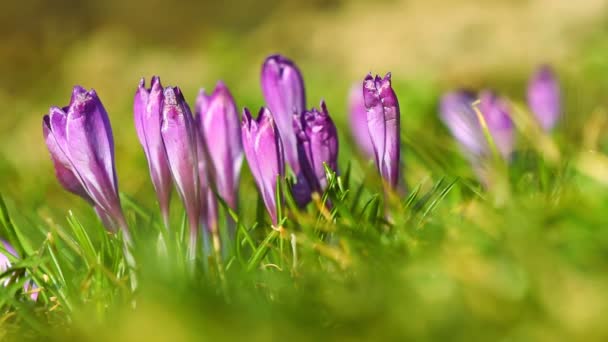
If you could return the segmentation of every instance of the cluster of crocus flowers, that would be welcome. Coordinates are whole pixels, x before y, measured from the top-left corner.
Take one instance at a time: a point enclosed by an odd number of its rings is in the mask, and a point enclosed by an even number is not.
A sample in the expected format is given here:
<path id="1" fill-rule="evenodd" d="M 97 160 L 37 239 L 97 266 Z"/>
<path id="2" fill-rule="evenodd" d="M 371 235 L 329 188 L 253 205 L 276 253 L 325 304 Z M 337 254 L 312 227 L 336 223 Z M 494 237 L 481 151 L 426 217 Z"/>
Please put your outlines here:
<path id="1" fill-rule="evenodd" d="M 441 97 L 439 110 L 441 119 L 459 143 L 464 153 L 471 162 L 478 173 L 485 163 L 494 155 L 501 157 L 505 162 L 510 162 L 514 148 L 515 140 L 514 124 L 511 115 L 512 109 L 506 99 L 498 96 L 490 90 L 482 91 L 477 95 L 467 90 L 459 90 L 446 93 Z M 529 82 L 527 95 L 528 104 L 540 127 L 547 132 L 551 131 L 557 123 L 561 115 L 560 91 L 558 82 L 551 68 L 543 66 L 538 69 Z"/>
<path id="2" fill-rule="evenodd" d="M 173 185 L 184 205 L 190 229 L 188 256 L 195 258 L 201 230 L 210 232 L 214 238 L 214 247 L 219 248 L 218 223 L 218 195 L 233 210 L 237 209 L 240 171 L 244 153 L 256 184 L 269 213 L 273 225 L 279 225 L 278 206 L 283 200 L 276 186 L 286 174 L 287 165 L 292 170 L 295 181 L 292 191 L 299 206 L 303 207 L 309 203 L 313 193 L 322 194 L 328 187 L 326 169 L 338 172 L 338 132 L 323 100 L 318 108 L 307 109 L 304 82 L 301 72 L 294 62 L 281 55 L 272 55 L 264 61 L 261 74 L 261 86 L 266 104 L 255 119 L 245 107 L 239 126 L 238 108 L 225 83 L 219 82 L 211 94 L 201 90 L 198 95 L 193 113 L 179 87 L 163 87 L 159 77 L 152 77 L 149 89 L 142 78 L 135 93 L 133 109 L 137 135 L 147 160 L 150 175 L 165 226 L 170 229 L 170 199 Z M 44 136 L 60 183 L 69 191 L 87 200 L 94 208 L 109 229 L 121 228 L 128 238 L 127 226 L 120 204 L 114 161 L 114 144 L 108 116 L 95 92 L 75 87 L 70 106 L 63 108 L 53 107 L 43 121 Z M 398 102 L 388 74 L 385 78 L 367 76 L 355 94 L 357 122 L 370 154 L 374 155 L 380 174 L 392 188 L 396 188 L 399 177 L 400 148 L 399 143 L 400 115 Z"/>
<path id="3" fill-rule="evenodd" d="M 65 189 L 81 197 L 91 204 L 109 230 L 121 229 L 126 240 L 130 240 L 125 219 L 121 208 L 114 159 L 114 144 L 112 131 L 107 113 L 98 96 L 94 90 L 88 91 L 79 86 L 74 86 L 69 106 L 63 108 L 51 107 L 49 114 L 43 117 L 43 135 L 55 168 L 56 177 Z"/>

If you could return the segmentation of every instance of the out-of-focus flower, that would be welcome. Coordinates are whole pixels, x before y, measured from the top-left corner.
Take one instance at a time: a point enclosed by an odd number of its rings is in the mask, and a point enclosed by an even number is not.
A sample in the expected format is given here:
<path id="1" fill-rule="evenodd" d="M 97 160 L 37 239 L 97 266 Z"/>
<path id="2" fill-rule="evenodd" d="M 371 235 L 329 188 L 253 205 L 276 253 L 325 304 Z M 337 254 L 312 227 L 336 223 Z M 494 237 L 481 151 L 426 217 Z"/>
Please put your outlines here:
<path id="1" fill-rule="evenodd" d="M 496 147 L 504 159 L 509 161 L 514 148 L 514 128 L 510 113 L 510 109 L 508 103 L 503 99 L 497 96 L 494 92 L 485 90 L 481 92 L 479 96 L 479 109 L 488 127 L 489 132 Z"/>
<path id="2" fill-rule="evenodd" d="M 134 118 L 137 135 L 146 155 L 152 182 L 157 195 L 157 198 L 165 226 L 169 228 L 169 210 L 171 190 L 172 183 L 170 170 L 164 144 L 161 135 L 161 121 L 163 101 L 164 100 L 163 89 L 159 77 L 155 76 L 151 78 L 151 87 L 146 90 L 145 81 L 142 77 L 135 95 L 134 104 Z"/>
<path id="3" fill-rule="evenodd" d="M 531 110 L 536 117 L 541 127 L 546 131 L 551 131 L 555 126 L 559 120 L 561 115 L 561 108 L 560 87 L 557 79 L 551 67 L 544 65 L 537 70 L 529 81 L 527 93 L 528 104 Z"/>
<path id="4" fill-rule="evenodd" d="M 493 142 L 503 158 L 509 160 L 513 147 L 513 125 L 509 113 L 507 104 L 493 93 L 489 91 L 482 92 L 479 97 L 479 103 L 475 104 L 477 98 L 473 93 L 463 90 L 446 93 L 440 100 L 440 118 L 460 144 L 467 155 L 475 163 L 491 156 L 491 151 L 475 108 L 476 105 L 485 122 Z"/>
<path id="5" fill-rule="evenodd" d="M 302 172 L 314 191 L 321 193 L 326 189 L 327 185 L 326 172 L 325 173 L 324 162 L 332 171 L 337 171 L 338 143 L 337 131 L 335 126 L 329 115 L 325 102 L 322 101 L 320 105 L 321 110 L 319 111 L 315 108 L 300 115 L 294 115 L 294 127 L 298 141 L 298 150 Z"/>
<path id="6" fill-rule="evenodd" d="M 371 74 L 367 75 L 363 83 L 363 94 L 365 106 L 367 110 L 367 117 L 368 129 L 374 152 L 377 167 L 381 175 L 392 189 L 396 189 L 399 182 L 400 154 L 400 112 L 398 100 L 391 84 L 391 74 L 389 73 L 383 78 L 377 75 L 374 79 Z"/>
<path id="7" fill-rule="evenodd" d="M 9 254 L 18 259 L 18 255 L 14 248 L 6 241 L 0 238 L 0 243 L 4 248 L 5 251 L 0 250 L 0 273 L 6 272 L 11 266 L 10 260 L 8 256 Z M 24 292 L 29 293 L 31 299 L 35 301 L 37 300 L 39 292 L 38 287 L 31 281 L 29 281 L 24 284 Z M 8 278 L 2 282 L 2 286 L 7 286 L 10 279 Z"/>
<path id="8" fill-rule="evenodd" d="M 278 224 L 277 202 L 282 200 L 276 197 L 277 178 L 284 176 L 285 172 L 284 152 L 279 132 L 271 113 L 267 108 L 262 108 L 257 119 L 253 118 L 249 110 L 244 108 L 241 127 L 242 131 L 242 139 L 245 155 L 252 173 L 274 225 Z"/>
<path id="9" fill-rule="evenodd" d="M 238 198 L 238 186 L 243 156 L 243 148 L 241 140 L 239 118 L 236 104 L 229 90 L 223 82 L 218 82 L 212 95 L 207 95 L 202 89 L 199 93 L 196 104 L 196 119 L 198 128 L 206 145 L 209 156 L 215 170 L 214 174 L 218 193 L 232 209 L 236 210 Z"/>
<path id="10" fill-rule="evenodd" d="M 114 230 L 118 227 L 122 229 L 127 241 L 129 237 L 119 198 L 114 159 L 114 144 L 112 131 L 107 113 L 100 100 L 94 90 L 87 91 L 79 86 L 75 85 L 69 106 L 63 108 L 51 107 L 49 114 L 43 117 L 43 132 L 46 144 L 54 164 L 56 176 L 65 189 L 77 195 L 94 204 L 96 210 L 109 229 Z"/>
<path id="11" fill-rule="evenodd" d="M 306 102 L 304 82 L 300 71 L 293 61 L 281 55 L 272 55 L 267 58 L 262 66 L 261 81 L 262 91 L 268 108 L 273 116 L 281 136 L 282 142 L 285 149 L 285 156 L 290 166 L 296 175 L 300 172 L 296 138 L 293 127 L 293 114 L 302 114 L 306 107 Z"/>
<path id="12" fill-rule="evenodd" d="M 190 232 L 189 257 L 194 260 L 196 250 L 199 227 L 200 209 L 199 169 L 197 151 L 197 134 L 194 119 L 179 87 L 167 87 L 164 91 L 164 102 L 162 111 L 161 134 L 166 151 L 172 176 L 178 192 L 186 210 L 189 222 Z"/>
<path id="13" fill-rule="evenodd" d="M 354 84 L 350 91 L 348 100 L 349 118 L 349 122 L 353 139 L 367 159 L 374 159 L 374 149 L 370 137 L 367 121 L 367 112 L 364 101 L 363 92 L 360 84 Z"/>

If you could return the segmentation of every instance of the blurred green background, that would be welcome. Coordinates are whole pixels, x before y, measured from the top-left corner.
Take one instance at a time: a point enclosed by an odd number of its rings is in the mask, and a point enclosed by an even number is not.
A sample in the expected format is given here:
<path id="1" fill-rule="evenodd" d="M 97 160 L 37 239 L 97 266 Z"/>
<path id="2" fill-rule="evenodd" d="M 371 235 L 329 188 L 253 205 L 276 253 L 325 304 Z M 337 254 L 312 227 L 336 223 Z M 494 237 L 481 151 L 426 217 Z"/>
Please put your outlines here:
<path id="1" fill-rule="evenodd" d="M 262 61 L 268 54 L 280 52 L 295 60 L 304 72 L 309 107 L 325 98 L 341 134 L 340 166 L 353 159 L 355 151 L 348 131 L 346 98 L 352 83 L 361 81 L 367 72 L 382 73 L 391 71 L 401 104 L 403 137 L 419 146 L 417 152 L 406 149 L 407 181 L 414 185 L 429 181 L 431 169 L 419 155 L 437 160 L 458 149 L 436 117 L 437 98 L 443 90 L 459 87 L 493 87 L 517 101 L 524 101 L 526 79 L 540 62 L 555 65 L 564 88 L 566 115 L 557 135 L 567 155 L 569 146 L 580 145 L 591 113 L 605 106 L 608 92 L 608 1 L 596 0 L 451 0 L 400 0 L 360 1 L 332 0 L 287 1 L 251 0 L 199 1 L 64 1 L 23 0 L 3 3 L 0 24 L 0 100 L 3 110 L 0 122 L 0 190 L 15 208 L 27 208 L 61 221 L 68 209 L 88 210 L 81 200 L 64 192 L 56 181 L 42 137 L 41 119 L 51 105 L 67 105 L 73 84 L 96 89 L 111 118 L 115 136 L 118 174 L 121 190 L 152 210 L 155 206 L 146 163 L 135 133 L 132 118 L 132 99 L 140 78 L 159 74 L 164 85 L 180 85 L 192 104 L 199 87 L 212 88 L 219 79 L 226 81 L 239 105 L 256 109 L 263 104 L 258 80 Z M 423 258 L 396 274 L 365 268 L 365 277 L 408 282 L 408 289 L 370 282 L 372 288 L 354 287 L 342 293 L 340 287 L 325 288 L 313 282 L 324 274 L 301 280 L 303 289 L 316 293 L 319 301 L 327 300 L 341 325 L 334 331 L 337 336 L 372 338 L 375 325 L 386 337 L 396 337 L 405 327 L 415 333 L 436 325 L 446 328 L 433 337 L 445 338 L 463 322 L 479 330 L 478 335 L 524 320 L 512 336 L 533 336 L 552 341 L 554 328 L 565 322 L 565 329 L 577 336 L 601 327 L 606 307 L 597 300 L 606 298 L 605 275 L 598 273 L 589 279 L 565 266 L 557 275 L 550 272 L 557 255 L 537 263 L 526 254 L 517 254 L 530 262 L 524 271 L 537 283 L 528 285 L 519 265 L 501 254 L 488 260 L 483 252 L 471 252 L 467 247 L 484 245 L 471 236 L 447 236 L 461 246 L 443 253 L 439 259 Z M 258 327 L 258 340 L 299 326 L 302 330 L 324 324 L 324 318 L 307 316 L 298 309 L 310 304 L 304 295 L 274 307 L 236 307 L 244 318 L 233 334 L 247 334 L 249 321 L 277 320 L 279 325 L 273 333 Z M 193 302 L 184 314 L 192 314 L 191 321 L 181 321 L 171 314 L 182 309 L 182 302 L 168 309 L 152 301 L 141 301 L 142 309 L 119 329 L 126 340 L 143 332 L 138 327 L 149 324 L 152 315 L 167 325 L 144 331 L 144 337 L 159 340 L 174 332 L 190 333 L 180 326 L 196 327 L 200 322 Z M 397 314 L 416 310 L 389 305 L 394 298 L 421 303 L 420 312 L 428 320 L 404 326 Z M 527 234 L 516 231 L 510 247 L 518 251 L 536 248 Z M 482 226 L 502 222 L 503 217 L 474 213 Z M 574 229 L 586 213 L 572 208 L 572 239 L 579 237 Z M 225 308 L 217 314 L 224 327 L 230 326 L 231 311 Z M 509 230 L 508 223 L 535 225 L 515 216 L 497 226 Z M 529 214 L 546 209 L 532 199 L 525 204 Z M 228 333 L 214 330 L 212 313 L 205 317 L 210 336 Z M 469 310 L 441 313 L 441 303 Z M 549 319 L 527 325 L 524 319 L 547 314 Z M 385 323 L 373 318 L 382 310 L 392 319 Z M 467 162 L 456 164 L 467 170 L 449 169 L 456 175 L 469 172 Z M 580 239 L 589 247 L 594 236 L 583 232 Z M 279 316 L 282 311 L 303 319 L 299 322 Z M 508 299 L 502 302 L 491 297 L 495 290 Z M 357 325 L 362 316 L 371 324 L 365 329 Z M 244 181 L 244 192 L 253 191 L 252 181 Z M 372 290 L 371 304 L 384 303 L 381 309 L 366 302 Z M 160 284 L 158 296 L 170 298 Z M 600 143 L 606 146 L 606 136 L 602 128 Z M 553 286 L 557 279 L 565 280 L 556 290 Z M 523 292 L 527 285 L 540 293 Z M 497 312 L 504 303 L 511 311 Z M 444 209 L 446 220 L 453 214 Z M 367 335 L 356 335 L 357 327 Z M 462 289 L 463 297 L 452 295 Z M 473 322 L 477 316 L 488 319 Z"/>

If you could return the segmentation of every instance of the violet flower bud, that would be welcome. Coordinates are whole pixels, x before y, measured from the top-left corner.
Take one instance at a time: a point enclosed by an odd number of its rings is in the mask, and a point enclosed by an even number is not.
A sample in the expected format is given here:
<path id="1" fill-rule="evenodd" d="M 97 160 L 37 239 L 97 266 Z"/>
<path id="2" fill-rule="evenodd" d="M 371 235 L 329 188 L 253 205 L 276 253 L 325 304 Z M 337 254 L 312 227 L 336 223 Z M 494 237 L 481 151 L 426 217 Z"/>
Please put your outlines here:
<path id="1" fill-rule="evenodd" d="M 66 189 L 95 204 L 96 211 L 103 213 L 102 217 L 112 222 L 108 229 L 114 230 L 117 226 L 121 228 L 128 241 L 129 237 L 119 198 L 114 159 L 114 144 L 112 131 L 107 113 L 100 100 L 94 90 L 87 91 L 79 86 L 75 86 L 69 106 L 64 108 L 52 107 L 48 116 L 43 117 L 43 131 L 46 143 L 55 167 L 57 178 Z"/>
<path id="2" fill-rule="evenodd" d="M 298 149 L 302 171 L 313 191 L 321 193 L 328 187 L 324 164 L 334 171 L 337 171 L 338 143 L 338 137 L 336 128 L 328 113 L 326 105 L 323 100 L 320 105 L 321 112 L 314 108 L 299 115 L 294 115 L 294 127 L 298 141 Z"/>
<path id="3" fill-rule="evenodd" d="M 531 110 L 536 117 L 541 127 L 547 132 L 552 130 L 560 119 L 561 113 L 561 106 L 560 87 L 557 79 L 551 67 L 545 65 L 540 67 L 529 81 L 527 93 L 528 103 Z"/>
<path id="4" fill-rule="evenodd" d="M 282 200 L 276 197 L 276 189 L 278 177 L 283 177 L 285 173 L 284 153 L 279 131 L 271 113 L 267 108 L 261 108 L 257 119 L 252 118 L 251 114 L 247 108 L 244 108 L 241 126 L 242 139 L 245 155 L 252 173 L 274 225 L 278 224 L 277 203 Z"/>
<path id="5" fill-rule="evenodd" d="M 508 160 L 513 148 L 513 127 L 506 103 L 501 99 L 497 98 L 492 92 L 487 91 L 480 93 L 480 102 L 476 104 L 477 99 L 473 93 L 466 91 L 455 91 L 444 94 L 440 101 L 440 118 L 462 147 L 469 158 L 475 163 L 491 155 L 491 151 L 475 108 L 475 104 L 486 124 L 489 132 L 495 145 L 502 157 Z"/>
<path id="6" fill-rule="evenodd" d="M 349 121 L 352 138 L 358 146 L 360 150 L 368 160 L 374 158 L 374 151 L 369 132 L 367 122 L 367 112 L 364 101 L 363 92 L 360 84 L 356 84 L 351 88 L 348 99 Z"/>
<path id="7" fill-rule="evenodd" d="M 161 119 L 164 99 L 163 90 L 159 77 L 155 76 L 151 78 L 151 88 L 145 89 L 145 80 L 142 78 L 135 96 L 134 103 L 134 118 L 137 134 L 146 156 L 152 183 L 156 192 L 159 205 L 166 229 L 169 227 L 169 210 L 171 190 L 171 174 L 164 144 L 161 135 Z"/>
<path id="8" fill-rule="evenodd" d="M 188 217 L 190 228 L 190 234 L 189 257 L 193 259 L 195 255 L 198 236 L 200 213 L 200 203 L 197 146 L 197 134 L 194 119 L 179 87 L 167 87 L 164 91 L 164 102 L 162 111 L 161 132 L 162 139 L 165 147 L 172 176 L 178 192 L 183 203 Z"/>
<path id="9" fill-rule="evenodd" d="M 223 82 L 219 82 L 212 95 L 207 95 L 202 89 L 199 93 L 196 104 L 196 118 L 199 131 L 207 148 L 214 170 L 217 192 L 232 209 L 236 210 L 238 198 L 238 186 L 243 158 L 243 148 L 241 140 L 239 119 L 237 106 L 229 90 Z"/>
<path id="10" fill-rule="evenodd" d="M 500 98 L 494 93 L 490 91 L 482 91 L 479 96 L 479 109 L 488 127 L 489 132 L 498 151 L 505 160 L 509 161 L 514 148 L 514 128 L 512 120 L 510 116 L 510 109 L 507 102 L 504 99 Z"/>
<path id="11" fill-rule="evenodd" d="M 365 106 L 367 110 L 367 117 L 368 129 L 374 152 L 377 167 L 381 175 L 392 189 L 396 189 L 399 182 L 400 154 L 400 113 L 398 99 L 391 85 L 391 74 L 389 73 L 383 78 L 377 75 L 375 78 L 369 73 L 363 83 L 363 93 Z"/>
<path id="12" fill-rule="evenodd" d="M 281 136 L 286 158 L 291 168 L 296 175 L 300 173 L 300 168 L 297 149 L 297 142 L 293 127 L 293 114 L 302 114 L 306 108 L 306 102 L 304 82 L 300 71 L 293 61 L 281 55 L 272 55 L 267 58 L 262 66 L 261 81 L 262 91 L 267 105 L 273 116 Z"/>

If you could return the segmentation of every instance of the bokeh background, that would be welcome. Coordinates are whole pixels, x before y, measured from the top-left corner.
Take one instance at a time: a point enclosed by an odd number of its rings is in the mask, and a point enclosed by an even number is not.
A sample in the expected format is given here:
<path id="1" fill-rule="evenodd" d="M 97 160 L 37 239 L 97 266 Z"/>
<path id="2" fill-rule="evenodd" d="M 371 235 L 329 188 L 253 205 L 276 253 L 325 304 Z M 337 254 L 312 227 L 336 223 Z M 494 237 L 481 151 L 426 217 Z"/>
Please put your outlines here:
<path id="1" fill-rule="evenodd" d="M 401 105 L 407 181 L 411 185 L 424 183 L 428 186 L 444 174 L 471 176 L 466 160 L 433 176 L 429 163 L 441 164 L 443 156 L 459 151 L 437 117 L 437 100 L 442 91 L 459 87 L 494 88 L 517 102 L 524 101 L 526 80 L 537 65 L 548 62 L 556 68 L 564 89 L 565 117 L 554 136 L 568 156 L 568 145 L 578 152 L 594 115 L 605 108 L 608 91 L 608 1 L 598 0 L 352 0 L 231 0 L 215 1 L 107 0 L 103 1 L 23 0 L 3 2 L 0 17 L 0 191 L 14 210 L 33 211 L 40 217 L 64 220 L 68 209 L 88 211 L 87 204 L 63 191 L 54 178 L 52 166 L 42 138 L 41 118 L 52 105 L 67 105 L 73 84 L 96 89 L 110 115 L 115 135 L 118 176 L 121 190 L 148 209 L 156 208 L 145 161 L 133 127 L 132 100 L 140 78 L 160 75 L 164 85 L 180 85 L 191 104 L 200 87 L 211 89 L 220 78 L 230 86 L 239 107 L 257 108 L 263 104 L 259 83 L 260 64 L 268 54 L 280 52 L 297 61 L 304 74 L 310 107 L 325 99 L 338 126 L 341 141 L 340 166 L 358 159 L 348 129 L 346 96 L 353 83 L 360 82 L 367 72 L 383 73 L 391 71 Z M 369 274 L 397 280 L 414 274 L 416 293 L 374 282 L 373 287 L 323 292 L 313 276 L 305 288 L 335 305 L 332 312 L 339 314 L 345 336 L 357 337 L 358 328 L 375 338 L 374 326 L 389 336 L 404 326 L 420 332 L 438 325 L 450 328 L 431 336 L 447 338 L 465 322 L 483 332 L 508 327 L 521 317 L 520 333 L 535 340 L 555 340 L 564 329 L 578 336 L 595 336 L 594 331 L 605 331 L 606 272 L 595 272 L 592 277 L 564 266 L 557 275 L 550 269 L 563 259 L 560 253 L 539 260 L 538 246 L 523 233 L 515 241 L 535 271 L 538 292 L 520 299 L 520 273 L 508 263 L 509 259 L 477 257 L 464 245 L 444 258 L 468 291 L 464 297 L 451 296 L 457 286 L 440 272 L 427 274 L 427 269 L 442 269 L 435 259 L 422 258 L 407 273 L 387 275 L 380 269 Z M 142 310 L 118 330 L 125 338 L 188 339 L 178 334 L 180 325 L 200 326 L 193 303 L 178 303 L 170 311 L 153 301 L 141 303 Z M 252 306 L 239 312 L 252 320 L 279 320 L 275 332 L 262 327 L 251 339 L 278 336 L 297 325 L 303 331 L 317 324 L 302 312 L 302 321 L 286 324 L 287 319 L 267 308 Z M 217 316 L 225 324 L 215 326 L 211 317 L 204 326 L 213 335 L 230 334 L 232 312 L 225 308 Z M 479 296 L 478 283 L 515 298 L 516 305 Z M 406 305 L 411 301 L 422 302 L 420 316 L 429 320 L 404 324 L 400 312 L 416 313 Z M 452 311 L 444 316 L 442 302 L 459 308 L 462 297 L 474 303 L 471 311 Z M 303 297 L 285 304 L 296 318 L 307 299 Z M 607 151 L 605 117 L 598 121 L 600 145 Z M 586 247 L 572 255 L 592 255 L 598 266 L 605 257 Z M 592 242 L 598 239 L 575 230 L 578 222 L 572 218 L 570 239 L 582 236 Z M 519 227 L 535 224 L 522 219 L 533 210 L 503 222 L 520 222 Z M 525 317 L 548 316 L 536 326 L 528 325 Z M 243 320 L 233 334 L 247 333 L 249 321 Z M 393 322 L 376 319 L 382 310 L 393 314 Z M 245 176 L 243 192 L 254 191 L 252 182 Z M 185 310 L 183 304 L 190 304 L 191 312 L 183 311 L 180 319 L 172 313 Z M 370 330 L 360 326 L 357 320 L 366 317 Z M 390 305 L 396 297 L 402 298 L 404 307 Z M 580 208 L 577 218 L 586 217 L 585 208 Z M 415 296 L 428 290 L 432 297 Z M 157 298 L 172 298 L 160 291 Z M 502 283 L 516 284 L 503 290 Z M 165 325 L 148 324 L 157 320 Z"/>

